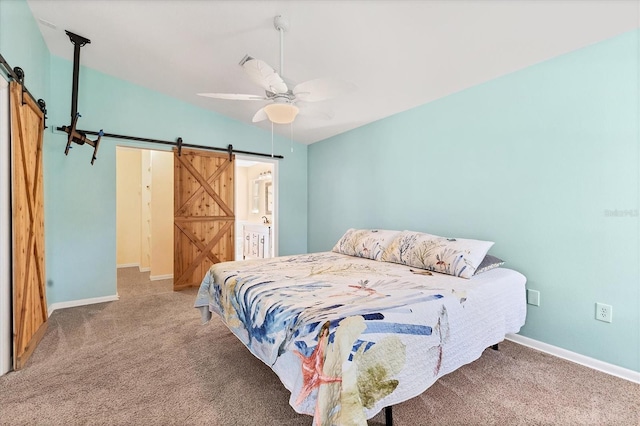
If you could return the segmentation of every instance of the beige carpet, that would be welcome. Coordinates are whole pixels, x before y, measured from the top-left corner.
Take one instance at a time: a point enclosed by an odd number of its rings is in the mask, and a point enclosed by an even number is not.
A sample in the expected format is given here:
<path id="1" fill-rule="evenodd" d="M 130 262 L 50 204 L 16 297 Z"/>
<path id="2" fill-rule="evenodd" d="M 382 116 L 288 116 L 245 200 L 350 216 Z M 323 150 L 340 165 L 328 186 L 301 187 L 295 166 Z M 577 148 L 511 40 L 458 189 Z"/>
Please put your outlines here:
<path id="1" fill-rule="evenodd" d="M 210 324 L 200 326 L 199 313 L 192 308 L 196 291 L 171 292 L 171 281 L 148 282 L 148 274 L 140 274 L 133 268 L 119 270 L 120 301 L 56 311 L 52 315 L 47 333 L 24 370 L 0 377 L 0 425 L 138 425 L 311 425 L 311 417 L 297 414 L 288 404 L 289 394 L 269 368 L 256 358 L 215 317 Z M 443 378 L 420 396 L 394 407 L 394 425 L 640 425 L 640 386 L 509 342 L 503 342 L 499 351 L 487 350 L 480 359 Z M 385 416 L 381 413 L 369 421 L 370 425 L 383 425 Z"/>

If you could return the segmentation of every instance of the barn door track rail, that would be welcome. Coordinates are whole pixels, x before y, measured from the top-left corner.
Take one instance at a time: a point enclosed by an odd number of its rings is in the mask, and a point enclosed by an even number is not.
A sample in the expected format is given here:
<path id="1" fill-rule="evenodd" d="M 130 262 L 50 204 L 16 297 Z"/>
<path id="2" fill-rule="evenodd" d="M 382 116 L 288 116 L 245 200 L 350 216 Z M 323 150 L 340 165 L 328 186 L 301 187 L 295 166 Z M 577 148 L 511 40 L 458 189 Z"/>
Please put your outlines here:
<path id="1" fill-rule="evenodd" d="M 37 104 L 39 108 L 42 112 L 44 117 L 43 123 L 45 129 L 47 128 L 46 123 L 46 116 L 47 112 L 46 107 L 46 102 L 42 99 L 36 99 L 29 91 L 26 87 L 25 82 L 25 74 L 22 68 L 18 67 L 12 68 L 0 53 L 0 68 L 6 75 L 10 79 L 17 82 L 21 85 L 22 90 L 21 97 L 21 104 L 24 105 L 24 94 L 26 93 Z"/>
<path id="2" fill-rule="evenodd" d="M 65 150 L 66 156 L 74 143 L 81 145 L 88 144 L 94 148 L 91 164 L 93 165 L 95 161 L 99 146 L 102 137 L 127 140 L 164 145 L 176 146 L 179 157 L 183 147 L 207 150 L 228 152 L 230 157 L 235 153 L 264 157 L 283 159 L 284 157 L 280 155 L 266 154 L 239 150 L 235 150 L 231 144 L 224 148 L 182 143 L 183 139 L 179 136 L 175 142 L 155 139 L 106 133 L 102 129 L 98 131 L 81 130 L 77 128 L 78 120 L 81 116 L 77 109 L 80 60 L 80 49 L 85 45 L 91 43 L 89 39 L 73 33 L 69 31 L 65 31 L 74 47 L 73 77 L 71 107 L 71 122 L 70 126 L 65 126 L 57 127 L 57 130 L 62 131 L 68 134 L 67 144 Z M 98 138 L 94 140 L 88 138 L 87 135 L 94 135 Z"/>
<path id="3" fill-rule="evenodd" d="M 103 135 L 101 137 L 127 140 L 164 145 L 176 147 L 178 151 L 178 155 L 181 155 L 181 148 L 191 148 L 212 151 L 218 151 L 227 152 L 231 155 L 236 154 L 243 154 L 261 157 L 265 157 L 279 159 L 284 159 L 283 155 L 275 155 L 234 149 L 231 144 L 226 147 L 214 147 L 194 144 L 184 143 L 182 138 L 180 137 L 175 141 L 168 141 L 156 139 L 122 135 L 118 134 L 106 133 L 101 130 L 100 132 L 84 130 L 76 130 L 79 132 L 89 135 Z M 58 130 L 65 131 L 65 127 L 57 127 Z"/>

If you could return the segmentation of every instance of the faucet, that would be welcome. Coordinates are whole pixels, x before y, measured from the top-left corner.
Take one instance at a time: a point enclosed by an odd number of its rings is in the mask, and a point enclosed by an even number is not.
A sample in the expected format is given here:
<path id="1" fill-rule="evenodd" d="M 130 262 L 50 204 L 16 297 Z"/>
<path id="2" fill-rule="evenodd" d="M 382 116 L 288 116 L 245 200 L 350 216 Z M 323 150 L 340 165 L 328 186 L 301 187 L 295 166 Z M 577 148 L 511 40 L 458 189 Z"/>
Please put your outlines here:
<path id="1" fill-rule="evenodd" d="M 270 222 L 268 218 L 266 216 L 262 216 L 263 223 L 265 224 L 269 224 Z"/>

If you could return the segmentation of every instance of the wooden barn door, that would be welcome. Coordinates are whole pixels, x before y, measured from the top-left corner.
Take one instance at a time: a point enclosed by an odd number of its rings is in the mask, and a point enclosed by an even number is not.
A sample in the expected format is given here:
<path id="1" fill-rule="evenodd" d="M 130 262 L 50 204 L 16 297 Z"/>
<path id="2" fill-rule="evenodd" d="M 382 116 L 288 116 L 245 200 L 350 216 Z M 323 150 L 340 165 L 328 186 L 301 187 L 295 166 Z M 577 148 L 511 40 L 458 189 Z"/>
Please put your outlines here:
<path id="1" fill-rule="evenodd" d="M 19 84 L 12 82 L 10 88 L 12 171 L 12 231 L 13 285 L 13 313 L 14 369 L 18 370 L 24 366 L 46 330 L 48 317 L 45 290 L 44 247 L 44 222 L 42 172 L 42 148 L 44 125 L 44 117 L 36 103 L 27 95 L 22 96 L 22 90 Z"/>
<path id="2" fill-rule="evenodd" d="M 197 150 L 183 149 L 180 157 L 174 148 L 174 291 L 199 285 L 212 264 L 234 259 L 234 226 L 235 218 L 233 210 L 234 202 L 234 157 L 229 155 Z"/>

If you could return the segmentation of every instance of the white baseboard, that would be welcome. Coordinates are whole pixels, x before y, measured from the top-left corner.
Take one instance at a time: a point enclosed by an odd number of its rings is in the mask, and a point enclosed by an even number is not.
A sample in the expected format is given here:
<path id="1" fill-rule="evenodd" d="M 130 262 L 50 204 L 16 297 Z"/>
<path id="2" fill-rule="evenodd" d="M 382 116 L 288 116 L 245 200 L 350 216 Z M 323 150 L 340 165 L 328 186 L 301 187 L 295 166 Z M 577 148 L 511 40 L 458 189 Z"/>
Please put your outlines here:
<path id="1" fill-rule="evenodd" d="M 511 341 L 554 356 L 585 366 L 626 380 L 640 384 L 640 372 L 628 369 L 592 358 L 555 346 L 548 344 L 523 336 L 515 334 L 507 334 L 506 339 Z"/>
<path id="2" fill-rule="evenodd" d="M 107 302 L 120 300 L 117 294 L 116 295 L 76 300 L 71 301 L 54 303 L 48 306 L 48 316 L 50 317 L 55 310 L 67 308 L 87 305 Z"/>
<path id="3" fill-rule="evenodd" d="M 134 267 L 138 267 L 139 269 L 139 263 L 128 263 L 124 264 L 117 264 L 117 268 L 123 268 Z"/>
<path id="4" fill-rule="evenodd" d="M 173 278 L 173 274 L 167 274 L 163 275 L 150 275 L 149 279 L 152 281 L 160 280 L 171 279 Z"/>
<path id="5" fill-rule="evenodd" d="M 139 271 L 142 272 L 150 272 L 150 267 L 140 267 L 139 265 Z"/>

